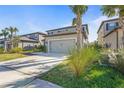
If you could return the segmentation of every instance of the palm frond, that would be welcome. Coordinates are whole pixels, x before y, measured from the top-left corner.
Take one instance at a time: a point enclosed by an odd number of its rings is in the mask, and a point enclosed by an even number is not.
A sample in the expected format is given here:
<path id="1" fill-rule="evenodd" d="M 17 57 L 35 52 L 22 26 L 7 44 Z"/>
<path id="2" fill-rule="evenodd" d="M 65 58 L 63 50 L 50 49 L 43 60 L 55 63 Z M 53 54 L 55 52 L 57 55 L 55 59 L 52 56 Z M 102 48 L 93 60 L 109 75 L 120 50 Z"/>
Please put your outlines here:
<path id="1" fill-rule="evenodd" d="M 115 6 L 109 5 L 103 5 L 101 9 L 103 15 L 105 15 L 109 17 L 115 16 L 116 14 Z"/>
<path id="2" fill-rule="evenodd" d="M 71 5 L 68 7 L 70 7 L 72 11 L 75 15 L 79 14 L 81 17 L 84 13 L 85 15 L 86 10 L 87 12 L 88 6 L 84 5 Z"/>
<path id="3" fill-rule="evenodd" d="M 101 10 L 103 14 L 104 15 L 105 15 L 109 17 L 116 16 L 117 13 L 119 16 L 124 16 L 124 6 L 122 5 L 103 5 L 101 9 Z M 118 11 L 119 12 L 116 11 L 117 9 Z"/>
<path id="4" fill-rule="evenodd" d="M 73 18 L 72 24 L 74 27 L 77 23 L 77 19 L 75 18 Z"/>

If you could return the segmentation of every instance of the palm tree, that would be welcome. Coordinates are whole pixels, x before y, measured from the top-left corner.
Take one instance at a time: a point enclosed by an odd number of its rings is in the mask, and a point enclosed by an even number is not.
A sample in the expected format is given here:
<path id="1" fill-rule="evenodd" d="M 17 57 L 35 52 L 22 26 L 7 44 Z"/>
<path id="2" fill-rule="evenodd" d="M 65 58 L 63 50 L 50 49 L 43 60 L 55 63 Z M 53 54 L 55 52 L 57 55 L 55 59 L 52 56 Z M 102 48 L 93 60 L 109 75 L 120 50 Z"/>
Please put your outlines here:
<path id="1" fill-rule="evenodd" d="M 75 26 L 76 26 L 77 38 L 77 49 L 80 49 L 82 46 L 83 41 L 82 34 L 82 17 L 84 13 L 85 15 L 86 10 L 87 12 L 88 6 L 84 5 L 71 5 L 68 7 L 70 7 L 72 11 L 75 15 L 75 19 L 74 17 L 73 20 L 72 25 Z"/>
<path id="2" fill-rule="evenodd" d="M 118 15 L 119 17 L 119 25 L 123 30 L 123 41 L 122 39 L 123 43 L 123 48 L 124 46 L 124 20 L 123 22 L 124 14 L 124 6 L 122 5 L 103 5 L 101 9 L 101 10 L 104 16 L 105 15 L 109 17 L 115 16 Z"/>
<path id="3" fill-rule="evenodd" d="M 13 43 L 14 37 L 16 36 L 16 32 L 18 32 L 18 30 L 15 26 L 14 28 L 10 26 L 9 28 L 4 28 L 10 32 L 10 37 L 9 35 L 11 43 L 11 45 L 12 43 L 11 48 L 13 48 Z M 15 36 L 13 35 L 15 34 Z"/>
<path id="4" fill-rule="evenodd" d="M 4 52 L 7 52 L 7 46 L 6 41 L 9 34 L 9 33 L 6 29 L 2 29 L 4 30 L 1 30 L 0 36 L 3 36 L 4 38 Z"/>
<path id="5" fill-rule="evenodd" d="M 19 36 L 15 36 L 13 39 L 13 47 L 18 47 L 18 42 L 20 41 L 20 37 Z"/>

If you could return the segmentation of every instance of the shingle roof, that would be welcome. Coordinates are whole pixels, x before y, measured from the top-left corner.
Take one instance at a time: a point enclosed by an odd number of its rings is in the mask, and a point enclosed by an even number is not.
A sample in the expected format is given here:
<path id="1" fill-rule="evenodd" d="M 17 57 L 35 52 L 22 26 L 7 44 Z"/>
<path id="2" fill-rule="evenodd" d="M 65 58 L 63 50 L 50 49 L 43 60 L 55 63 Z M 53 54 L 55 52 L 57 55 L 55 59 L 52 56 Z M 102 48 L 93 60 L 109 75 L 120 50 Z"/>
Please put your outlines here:
<path id="1" fill-rule="evenodd" d="M 33 42 L 39 42 L 36 40 L 30 39 L 26 37 L 22 36 L 24 37 L 20 37 L 20 41 L 24 41 Z"/>
<path id="2" fill-rule="evenodd" d="M 38 34 L 36 33 L 43 35 L 47 35 L 45 33 L 41 32 L 35 32 L 31 33 L 22 35 L 19 36 L 24 36 L 34 34 Z"/>

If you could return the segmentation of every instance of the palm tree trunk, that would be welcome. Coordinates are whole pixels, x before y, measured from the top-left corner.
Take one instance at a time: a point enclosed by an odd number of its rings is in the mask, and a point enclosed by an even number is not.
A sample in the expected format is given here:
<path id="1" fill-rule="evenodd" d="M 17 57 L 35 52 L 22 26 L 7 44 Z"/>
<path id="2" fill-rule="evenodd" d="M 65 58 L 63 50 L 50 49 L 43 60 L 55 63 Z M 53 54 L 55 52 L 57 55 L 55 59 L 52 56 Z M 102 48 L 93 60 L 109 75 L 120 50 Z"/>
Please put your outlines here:
<path id="1" fill-rule="evenodd" d="M 4 38 L 4 51 L 6 54 L 7 50 L 6 38 Z"/>
<path id="2" fill-rule="evenodd" d="M 76 27 L 77 37 L 77 49 L 83 48 L 82 47 L 82 42 L 83 44 L 82 39 L 82 30 L 81 32 L 82 28 L 81 16 L 77 16 L 77 23 Z"/>
<path id="3" fill-rule="evenodd" d="M 13 50 L 13 32 L 11 32 L 11 47 Z"/>
<path id="4" fill-rule="evenodd" d="M 13 38 L 12 36 L 11 43 L 11 48 L 13 49 L 14 48 L 13 43 Z"/>

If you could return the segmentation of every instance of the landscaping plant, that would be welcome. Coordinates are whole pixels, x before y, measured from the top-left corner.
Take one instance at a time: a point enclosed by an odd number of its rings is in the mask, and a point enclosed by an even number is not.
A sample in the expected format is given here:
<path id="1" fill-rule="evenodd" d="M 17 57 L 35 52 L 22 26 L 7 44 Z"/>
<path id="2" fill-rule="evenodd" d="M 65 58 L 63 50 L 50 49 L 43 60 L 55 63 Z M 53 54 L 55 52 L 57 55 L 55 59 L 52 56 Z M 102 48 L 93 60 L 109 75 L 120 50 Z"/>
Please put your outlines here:
<path id="1" fill-rule="evenodd" d="M 10 53 L 21 53 L 22 52 L 22 48 L 16 47 L 12 49 L 11 48 Z"/>
<path id="2" fill-rule="evenodd" d="M 109 54 L 109 63 L 113 64 L 111 65 L 113 66 L 117 69 L 122 73 L 124 74 L 124 50 L 122 48 L 121 50 L 117 50 L 119 51 L 117 52 L 111 50 L 111 52 Z"/>
<path id="3" fill-rule="evenodd" d="M 1 55 L 4 51 L 4 48 L 0 47 L 0 53 Z"/>
<path id="4" fill-rule="evenodd" d="M 92 47 L 83 47 L 85 48 L 81 48 L 78 52 L 77 49 L 73 49 L 73 50 L 70 54 L 69 59 L 68 57 L 70 68 L 71 66 L 71 69 L 74 73 L 76 77 L 80 77 L 82 74 L 88 67 L 90 65 L 94 62 L 98 60 L 100 56 L 100 54 L 98 50 L 96 48 Z"/>

